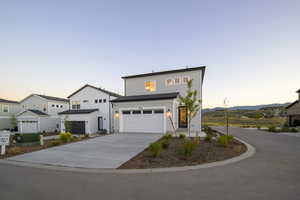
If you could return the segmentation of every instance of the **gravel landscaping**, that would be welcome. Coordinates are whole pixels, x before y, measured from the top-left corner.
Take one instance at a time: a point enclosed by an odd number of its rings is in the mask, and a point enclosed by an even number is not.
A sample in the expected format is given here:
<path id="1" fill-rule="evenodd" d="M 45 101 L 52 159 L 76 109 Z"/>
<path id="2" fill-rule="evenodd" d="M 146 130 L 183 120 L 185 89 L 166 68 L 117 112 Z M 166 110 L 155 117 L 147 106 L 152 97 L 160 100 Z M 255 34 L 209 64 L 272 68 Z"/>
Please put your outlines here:
<path id="1" fill-rule="evenodd" d="M 245 145 L 238 141 L 234 139 L 229 143 L 227 147 L 222 146 L 215 140 L 207 141 L 201 140 L 197 145 L 190 156 L 185 156 L 183 146 L 186 139 L 174 138 L 175 137 L 168 139 L 169 143 L 168 148 L 162 150 L 160 154 L 155 158 L 149 148 L 146 149 L 130 160 L 125 163 L 118 168 L 121 169 L 135 169 L 158 168 L 189 166 L 196 165 L 218 161 L 228 159 L 242 154 L 247 150 Z M 161 138 L 158 142 L 161 142 L 166 139 Z M 191 138 L 191 141 L 196 139 L 195 138 Z"/>

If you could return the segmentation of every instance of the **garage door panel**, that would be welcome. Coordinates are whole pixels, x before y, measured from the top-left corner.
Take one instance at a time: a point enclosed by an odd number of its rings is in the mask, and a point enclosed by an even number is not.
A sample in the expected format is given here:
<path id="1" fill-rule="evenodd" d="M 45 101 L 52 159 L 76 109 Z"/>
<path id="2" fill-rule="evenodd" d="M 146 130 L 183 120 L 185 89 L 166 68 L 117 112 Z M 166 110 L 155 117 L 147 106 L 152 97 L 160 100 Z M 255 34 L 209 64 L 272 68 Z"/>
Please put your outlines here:
<path id="1" fill-rule="evenodd" d="M 37 133 L 38 131 L 38 125 L 37 121 L 23 121 L 22 124 L 22 128 L 21 126 L 22 133 Z"/>
<path id="2" fill-rule="evenodd" d="M 163 133 L 164 131 L 164 114 L 162 113 L 158 113 L 158 114 L 153 112 L 152 114 L 126 114 L 122 115 L 122 118 L 121 118 L 123 126 L 122 132 L 140 132 L 159 133 Z"/>

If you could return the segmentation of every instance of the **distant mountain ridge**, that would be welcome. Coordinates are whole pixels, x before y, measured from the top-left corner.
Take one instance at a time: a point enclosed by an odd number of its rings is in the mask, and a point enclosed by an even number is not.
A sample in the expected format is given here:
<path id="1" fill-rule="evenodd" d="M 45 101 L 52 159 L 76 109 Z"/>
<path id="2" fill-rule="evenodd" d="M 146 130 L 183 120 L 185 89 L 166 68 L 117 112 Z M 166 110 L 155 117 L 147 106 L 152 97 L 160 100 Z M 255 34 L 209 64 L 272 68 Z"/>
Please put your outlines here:
<path id="1" fill-rule="evenodd" d="M 279 103 L 275 103 L 273 104 L 265 104 L 261 105 L 247 106 L 236 106 L 230 107 L 227 109 L 232 110 L 259 110 L 263 108 L 274 107 L 285 107 L 289 105 L 290 104 L 292 103 L 285 103 L 281 104 Z M 214 107 L 216 108 L 208 109 L 210 108 L 203 109 L 203 112 L 207 112 L 219 110 L 223 110 L 225 108 L 223 107 Z"/>

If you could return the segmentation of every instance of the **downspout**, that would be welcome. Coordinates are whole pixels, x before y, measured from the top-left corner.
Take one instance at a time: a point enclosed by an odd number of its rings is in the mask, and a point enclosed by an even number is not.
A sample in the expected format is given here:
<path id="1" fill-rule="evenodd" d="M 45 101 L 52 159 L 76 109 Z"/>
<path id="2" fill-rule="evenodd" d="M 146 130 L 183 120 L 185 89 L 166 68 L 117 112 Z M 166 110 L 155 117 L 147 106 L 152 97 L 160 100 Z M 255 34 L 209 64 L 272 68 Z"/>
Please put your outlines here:
<path id="1" fill-rule="evenodd" d="M 111 108 L 110 95 L 109 96 L 109 102 L 108 100 L 109 104 L 109 132 L 110 134 L 112 130 L 111 129 Z"/>

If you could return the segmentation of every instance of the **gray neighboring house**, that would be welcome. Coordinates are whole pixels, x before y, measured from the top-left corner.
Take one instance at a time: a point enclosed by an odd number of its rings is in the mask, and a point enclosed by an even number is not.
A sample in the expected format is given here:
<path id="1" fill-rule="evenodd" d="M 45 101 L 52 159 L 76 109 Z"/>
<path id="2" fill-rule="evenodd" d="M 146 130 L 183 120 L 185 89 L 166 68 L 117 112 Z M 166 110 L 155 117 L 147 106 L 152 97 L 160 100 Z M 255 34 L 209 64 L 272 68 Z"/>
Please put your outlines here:
<path id="1" fill-rule="evenodd" d="M 179 106 L 179 95 L 186 95 L 187 87 L 187 81 L 193 79 L 193 89 L 197 91 L 198 98 L 202 100 L 202 87 L 205 70 L 205 66 L 201 67 L 186 68 L 167 71 L 156 72 L 122 77 L 124 81 L 125 92 L 125 96 L 112 100 L 113 111 L 114 119 L 113 117 L 114 132 L 134 132 L 157 133 L 162 133 L 173 132 L 174 129 L 182 131 L 186 131 L 187 127 L 187 111 L 185 107 Z M 191 122 L 191 131 L 195 133 L 201 133 L 201 109 Z"/>
<path id="2" fill-rule="evenodd" d="M 11 120 L 12 116 L 16 116 L 21 110 L 20 103 L 16 101 L 13 101 L 4 99 L 0 99 L 0 130 L 16 128 L 12 126 Z"/>
<path id="3" fill-rule="evenodd" d="M 286 107 L 286 111 L 287 113 L 289 126 L 294 127 L 300 126 L 300 89 L 297 91 L 296 91 L 298 94 L 298 100 L 297 100 L 288 106 Z"/>
<path id="4" fill-rule="evenodd" d="M 49 132 L 60 131 L 60 118 L 58 115 L 58 113 L 69 109 L 69 100 L 63 98 L 44 95 L 36 94 L 31 94 L 20 102 L 21 112 L 17 115 L 18 127 L 18 131 L 22 133 Z"/>

